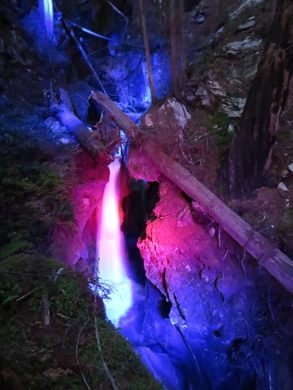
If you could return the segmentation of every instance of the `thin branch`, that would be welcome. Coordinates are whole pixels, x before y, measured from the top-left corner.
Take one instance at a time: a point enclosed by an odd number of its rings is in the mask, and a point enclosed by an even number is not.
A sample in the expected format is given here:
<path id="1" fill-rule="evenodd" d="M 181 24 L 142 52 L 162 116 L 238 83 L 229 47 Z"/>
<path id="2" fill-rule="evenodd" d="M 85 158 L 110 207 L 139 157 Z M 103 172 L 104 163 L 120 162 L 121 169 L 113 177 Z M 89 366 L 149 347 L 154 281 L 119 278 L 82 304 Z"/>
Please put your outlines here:
<path id="1" fill-rule="evenodd" d="M 81 335 L 83 331 L 87 325 L 89 321 L 88 319 L 85 324 L 80 328 L 77 339 L 75 350 L 75 355 L 77 364 L 79 368 L 82 379 L 87 390 L 91 390 L 91 388 L 88 383 L 83 372 L 81 368 L 79 359 L 79 355 L 78 350 L 79 352 L 79 344 Z"/>
<path id="2" fill-rule="evenodd" d="M 246 274 L 245 266 L 246 254 L 246 250 L 244 246 L 243 250 L 243 254 L 242 258 L 240 262 L 242 270 L 244 274 L 244 276 L 248 276 Z"/>
<path id="3" fill-rule="evenodd" d="M 101 89 L 106 96 L 108 95 L 101 81 L 88 56 L 82 45 L 76 36 L 75 32 L 73 30 L 68 24 L 65 19 L 62 19 L 62 22 L 66 31 L 75 43 L 77 46 L 82 56 L 88 67 L 91 71 L 93 75 L 98 83 Z"/>
<path id="4" fill-rule="evenodd" d="M 221 232 L 221 228 L 219 224 L 218 229 L 218 236 L 217 234 L 218 248 L 221 249 L 222 247 L 222 241 Z"/>
<path id="5" fill-rule="evenodd" d="M 129 22 L 129 18 L 113 4 L 111 1 L 107 0 L 107 2 L 112 8 L 112 9 L 122 17 L 123 20 L 124 18 L 125 24 L 124 29 L 122 35 L 122 40 L 124 40 L 124 36 L 125 37 Z"/>
<path id="6" fill-rule="evenodd" d="M 100 352 L 102 364 L 105 371 L 111 383 L 113 390 L 119 390 L 119 388 L 116 383 L 106 363 L 104 358 L 100 340 L 97 321 L 97 316 L 96 313 L 94 317 L 95 331 L 96 339 L 99 352 Z"/>
<path id="7" fill-rule="evenodd" d="M 98 258 L 96 263 L 95 270 L 95 277 L 96 275 L 97 279 L 95 282 L 94 304 L 95 308 L 94 322 L 95 326 L 95 333 L 98 350 L 100 354 L 103 367 L 107 376 L 109 379 L 111 383 L 113 390 L 119 390 L 119 388 L 116 383 L 116 382 L 109 369 L 106 362 L 105 361 L 101 344 L 100 339 L 98 327 L 96 311 L 97 306 L 97 302 L 98 282 L 98 264 L 99 260 Z"/>
<path id="8" fill-rule="evenodd" d="M 127 43 L 128 42 L 119 41 L 116 39 L 111 38 L 95 32 L 87 28 L 81 26 L 67 19 L 64 19 L 68 25 L 72 26 L 88 34 L 107 41 L 119 44 L 123 46 L 126 46 L 139 49 L 141 50 L 145 50 L 143 46 Z"/>
<path id="9" fill-rule="evenodd" d="M 44 326 L 49 326 L 50 324 L 50 303 L 48 298 L 48 294 L 46 290 L 42 295 L 42 299 L 44 307 L 43 309 L 44 319 Z"/>
<path id="10" fill-rule="evenodd" d="M 33 289 L 22 296 L 16 299 L 16 302 L 19 302 L 31 295 L 38 290 L 39 290 L 40 287 L 37 287 Z"/>

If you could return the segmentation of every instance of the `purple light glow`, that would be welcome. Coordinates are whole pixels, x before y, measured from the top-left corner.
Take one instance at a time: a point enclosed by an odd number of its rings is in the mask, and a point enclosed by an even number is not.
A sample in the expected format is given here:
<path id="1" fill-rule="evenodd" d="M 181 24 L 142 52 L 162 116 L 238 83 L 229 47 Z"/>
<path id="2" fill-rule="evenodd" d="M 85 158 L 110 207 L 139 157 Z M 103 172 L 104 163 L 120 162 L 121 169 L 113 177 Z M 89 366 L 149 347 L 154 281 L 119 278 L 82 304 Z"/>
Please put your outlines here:
<path id="1" fill-rule="evenodd" d="M 104 300 L 107 318 L 116 326 L 118 326 L 121 318 L 124 316 L 132 305 L 132 295 L 131 280 L 127 277 L 126 266 L 126 258 L 124 244 L 120 224 L 119 195 L 116 185 L 120 169 L 120 161 L 116 159 L 109 165 L 110 173 L 110 177 L 104 192 L 102 204 L 102 214 L 100 224 L 97 235 L 97 250 L 98 274 L 100 282 L 105 284 L 111 288 L 111 292 L 109 298 Z"/>

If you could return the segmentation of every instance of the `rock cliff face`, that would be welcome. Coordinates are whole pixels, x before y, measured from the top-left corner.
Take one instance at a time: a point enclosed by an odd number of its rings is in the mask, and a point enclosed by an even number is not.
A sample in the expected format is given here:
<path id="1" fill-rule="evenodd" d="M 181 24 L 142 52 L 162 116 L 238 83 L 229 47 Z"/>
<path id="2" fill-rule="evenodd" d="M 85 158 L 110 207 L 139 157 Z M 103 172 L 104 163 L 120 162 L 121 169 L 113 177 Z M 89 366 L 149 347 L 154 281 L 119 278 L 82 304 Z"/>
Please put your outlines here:
<path id="1" fill-rule="evenodd" d="M 293 318 L 289 311 L 293 299 L 276 283 L 266 271 L 262 269 L 213 222 L 199 204 L 193 202 L 178 190 L 171 182 L 154 170 L 138 149 L 132 149 L 129 156 L 129 170 L 132 177 L 159 182 L 159 200 L 154 208 L 152 217 L 147 221 L 145 234 L 139 239 L 138 246 L 143 260 L 147 278 L 162 294 L 164 305 L 164 314 L 157 309 L 162 302 L 152 288 L 147 288 L 142 334 L 148 342 L 138 348 L 150 368 L 168 384 L 171 389 L 181 386 L 185 374 L 189 385 L 205 388 L 217 389 L 252 388 L 265 389 L 269 376 L 274 385 L 289 389 L 288 385 L 292 379 L 290 365 L 291 347 L 288 343 L 288 338 L 293 341 L 290 329 L 293 324 Z M 185 112 L 178 102 L 172 105 L 168 103 L 158 108 L 154 108 L 143 120 L 144 125 L 152 126 L 155 117 L 160 128 L 157 140 L 169 154 L 176 154 L 180 148 L 180 135 L 189 121 L 183 123 L 176 112 Z M 165 352 L 162 356 L 147 345 L 150 339 Z M 172 373 L 167 377 L 161 373 L 161 364 L 169 366 Z M 178 338 L 185 343 L 185 348 L 176 350 L 175 346 L 180 344 Z M 174 141 L 170 144 L 164 143 L 166 139 Z M 181 370 L 173 369 L 181 364 Z M 168 120 L 171 126 L 167 127 Z"/>
<path id="2" fill-rule="evenodd" d="M 293 341 L 288 333 L 293 324 L 293 317 L 289 314 L 292 299 L 265 271 L 261 269 L 203 214 L 198 205 L 192 204 L 169 182 L 162 179 L 160 185 L 160 199 L 154 210 L 154 218 L 147 223 L 145 236 L 139 240 L 138 244 L 144 263 L 147 278 L 163 294 L 167 307 L 166 316 L 180 334 L 195 360 L 187 359 L 192 366 L 191 371 L 203 388 L 231 389 L 236 388 L 242 389 L 247 387 L 264 389 L 269 374 L 274 384 L 288 388 L 291 378 L 289 363 L 292 350 L 288 343 L 288 338 Z M 157 330 L 156 335 L 158 344 L 164 343 L 169 360 L 173 353 L 174 336 L 166 339 Z M 162 325 L 158 319 L 152 320 L 153 315 L 149 310 L 144 320 L 144 334 L 149 334 L 152 322 L 159 330 Z M 154 297 L 146 295 L 146 307 L 154 307 Z M 177 381 L 181 374 L 174 373 Z"/>
<path id="3" fill-rule="evenodd" d="M 270 27 L 274 11 L 275 1 L 252 0 L 224 1 L 217 1 L 203 0 L 186 13 L 187 45 L 190 77 L 188 83 L 187 99 L 193 104 L 208 107 L 221 108 L 231 118 L 240 118 L 250 85 L 256 72 L 263 46 L 265 37 Z"/>

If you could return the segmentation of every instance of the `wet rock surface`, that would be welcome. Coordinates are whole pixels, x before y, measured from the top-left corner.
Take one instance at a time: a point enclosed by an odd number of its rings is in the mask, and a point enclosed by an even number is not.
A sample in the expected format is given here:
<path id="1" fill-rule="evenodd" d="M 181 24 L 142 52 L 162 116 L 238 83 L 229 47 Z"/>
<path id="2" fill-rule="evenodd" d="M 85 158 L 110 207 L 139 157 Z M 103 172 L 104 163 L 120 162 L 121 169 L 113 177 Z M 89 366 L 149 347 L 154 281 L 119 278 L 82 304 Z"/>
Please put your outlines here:
<path id="1" fill-rule="evenodd" d="M 290 330 L 293 324 L 292 305 L 292 295 L 286 293 L 271 276 L 242 251 L 222 232 L 215 228 L 214 240 L 210 237 L 212 225 L 211 221 L 204 227 L 194 220 L 190 206 L 186 199 L 168 182 L 163 181 L 160 185 L 160 199 L 154 210 L 155 219 L 147 222 L 146 236 L 137 243 L 143 258 L 147 277 L 162 293 L 169 305 L 168 317 L 172 325 L 182 336 L 196 362 L 193 372 L 196 381 L 201 384 L 201 388 L 224 389 L 265 388 L 268 375 L 277 386 L 282 385 L 287 389 L 292 380 L 290 363 L 292 354 L 292 334 Z M 168 342 L 173 338 L 169 337 L 166 348 L 172 360 L 174 351 Z M 146 295 L 146 307 L 153 304 L 153 298 Z M 156 342 L 163 338 L 155 336 Z M 172 373 L 177 379 L 178 374 Z M 188 369 L 183 365 L 183 371 Z"/>

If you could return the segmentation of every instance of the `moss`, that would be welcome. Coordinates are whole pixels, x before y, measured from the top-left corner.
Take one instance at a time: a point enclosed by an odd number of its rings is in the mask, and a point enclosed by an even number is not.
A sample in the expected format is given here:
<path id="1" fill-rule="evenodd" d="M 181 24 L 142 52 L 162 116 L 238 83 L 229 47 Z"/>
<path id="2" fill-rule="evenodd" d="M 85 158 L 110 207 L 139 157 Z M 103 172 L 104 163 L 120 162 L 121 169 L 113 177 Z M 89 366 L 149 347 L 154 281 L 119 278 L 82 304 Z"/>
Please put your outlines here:
<path id="1" fill-rule="evenodd" d="M 0 136 L 1 163 L 0 174 L 0 201 L 2 206 L 1 219 L 6 221 L 6 224 L 0 224 L 0 242 L 6 245 L 7 256 L 10 250 L 14 251 L 17 247 L 25 245 L 28 249 L 36 246 L 44 242 L 44 237 L 47 237 L 58 220 L 69 222 L 72 218 L 72 213 L 71 206 L 66 197 L 63 189 L 63 185 L 59 174 L 53 167 L 51 161 L 52 157 L 48 152 L 44 151 L 38 146 L 37 142 L 12 130 L 7 131 L 2 129 Z M 2 248 L 1 256 L 5 255 Z"/>
<path id="2" fill-rule="evenodd" d="M 211 118 L 208 124 L 208 128 L 213 137 L 215 144 L 219 147 L 225 151 L 230 144 L 232 139 L 233 134 L 229 131 L 229 127 L 230 121 L 228 116 L 224 111 L 220 110 L 219 110 L 215 112 L 215 113 Z"/>
<path id="3" fill-rule="evenodd" d="M 78 282 L 74 274 L 60 276 L 60 281 L 53 286 L 54 292 L 54 296 L 52 300 L 52 304 L 54 308 L 57 313 L 61 313 L 68 317 L 75 318 L 77 314 L 81 318 L 86 312 L 87 306 L 87 302 L 82 297 Z M 59 298 L 62 297 L 62 299 Z"/>

